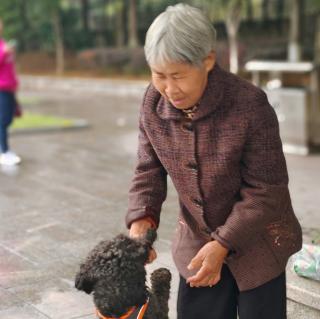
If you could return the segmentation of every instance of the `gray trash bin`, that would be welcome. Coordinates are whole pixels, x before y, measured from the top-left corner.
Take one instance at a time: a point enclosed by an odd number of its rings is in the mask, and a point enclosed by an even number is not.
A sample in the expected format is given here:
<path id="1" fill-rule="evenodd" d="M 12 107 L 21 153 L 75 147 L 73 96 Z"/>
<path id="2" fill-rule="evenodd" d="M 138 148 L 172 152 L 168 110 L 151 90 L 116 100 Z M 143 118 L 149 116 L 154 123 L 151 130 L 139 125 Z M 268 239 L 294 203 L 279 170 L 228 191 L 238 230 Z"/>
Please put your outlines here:
<path id="1" fill-rule="evenodd" d="M 309 134 L 308 129 L 308 106 L 309 104 L 307 91 L 305 89 L 283 88 L 269 90 L 265 88 L 264 89 L 268 97 L 269 102 L 274 108 L 278 118 L 280 129 L 280 135 L 284 145 L 284 151 L 291 153 L 307 154 L 309 150 L 308 145 L 308 138 Z"/>
<path id="2" fill-rule="evenodd" d="M 294 63 L 290 62 L 260 61 L 252 61 L 247 63 L 245 67 L 247 71 L 252 72 L 253 77 L 253 81 L 256 85 L 260 86 L 260 72 L 267 72 L 275 75 L 280 80 L 283 73 L 289 72 L 294 73 L 308 73 L 310 76 L 310 85 L 306 87 L 279 87 L 273 88 L 261 87 L 266 92 L 269 101 L 275 110 L 279 121 L 280 133 L 285 152 L 304 155 L 309 153 L 320 146 L 320 111 L 318 97 L 317 71 L 314 65 L 309 62 Z"/>

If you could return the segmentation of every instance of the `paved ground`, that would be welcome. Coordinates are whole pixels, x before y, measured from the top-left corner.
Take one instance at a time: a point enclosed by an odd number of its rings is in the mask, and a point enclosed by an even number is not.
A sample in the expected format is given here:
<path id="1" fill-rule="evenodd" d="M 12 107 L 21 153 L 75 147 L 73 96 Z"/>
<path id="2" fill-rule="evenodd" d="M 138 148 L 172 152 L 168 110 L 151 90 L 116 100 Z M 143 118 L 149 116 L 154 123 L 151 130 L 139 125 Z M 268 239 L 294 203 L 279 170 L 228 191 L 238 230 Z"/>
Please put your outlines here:
<path id="1" fill-rule="evenodd" d="M 104 85 L 109 88 L 105 93 L 101 89 L 90 90 L 90 82 L 80 90 L 74 90 L 67 85 L 62 89 L 54 86 L 31 90 L 30 78 L 28 83 L 20 94 L 28 103 L 27 109 L 37 110 L 50 114 L 84 118 L 90 122 L 91 127 L 87 129 L 36 134 L 14 135 L 11 140 L 13 148 L 23 157 L 23 164 L 16 170 L 0 170 L 0 319 L 51 319 L 94 318 L 91 297 L 76 291 L 73 287 L 73 281 L 79 262 L 99 240 L 111 237 L 125 230 L 123 221 L 127 205 L 127 193 L 134 166 L 137 135 L 137 114 L 144 84 L 134 84 L 134 87 L 127 96 L 123 88 L 130 84 L 124 83 L 115 85 L 101 82 L 98 86 Z M 287 159 L 290 177 L 290 186 L 295 210 L 307 232 L 320 227 L 320 215 L 318 211 L 320 200 L 320 155 L 304 157 L 289 155 Z M 177 207 L 175 194 L 170 184 L 168 199 L 164 206 L 159 239 L 156 246 L 160 257 L 149 269 L 164 265 L 175 271 L 170 254 L 170 241 L 177 215 Z M 170 318 L 175 319 L 175 304 L 177 285 L 177 274 L 174 278 L 170 303 Z"/>

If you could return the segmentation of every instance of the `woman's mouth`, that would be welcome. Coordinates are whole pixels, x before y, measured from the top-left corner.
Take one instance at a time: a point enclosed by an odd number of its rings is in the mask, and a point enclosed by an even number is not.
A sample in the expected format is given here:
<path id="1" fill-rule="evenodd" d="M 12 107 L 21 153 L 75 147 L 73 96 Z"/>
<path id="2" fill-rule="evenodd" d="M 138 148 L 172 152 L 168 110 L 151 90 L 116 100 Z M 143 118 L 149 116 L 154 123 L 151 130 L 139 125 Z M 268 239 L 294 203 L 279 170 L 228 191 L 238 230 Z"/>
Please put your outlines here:
<path id="1" fill-rule="evenodd" d="M 171 100 L 174 105 L 181 105 L 183 103 L 184 99 L 174 99 L 176 100 L 173 99 Z"/>

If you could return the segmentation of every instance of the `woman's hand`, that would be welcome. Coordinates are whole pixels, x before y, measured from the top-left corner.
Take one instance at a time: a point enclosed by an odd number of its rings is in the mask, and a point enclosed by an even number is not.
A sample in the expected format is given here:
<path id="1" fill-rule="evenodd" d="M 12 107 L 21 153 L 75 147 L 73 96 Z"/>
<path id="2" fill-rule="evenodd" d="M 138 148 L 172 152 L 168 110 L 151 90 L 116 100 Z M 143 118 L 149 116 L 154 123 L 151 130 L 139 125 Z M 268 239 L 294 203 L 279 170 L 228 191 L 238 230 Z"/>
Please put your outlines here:
<path id="1" fill-rule="evenodd" d="M 141 238 L 145 236 L 148 230 L 148 229 L 152 228 L 152 225 L 150 221 L 147 220 L 149 219 L 140 219 L 132 223 L 129 232 L 129 236 L 133 238 Z"/>
<path id="2" fill-rule="evenodd" d="M 194 258 L 193 258 L 188 266 L 189 270 L 199 269 L 197 273 L 187 279 L 187 283 L 189 283 L 191 287 L 201 287 L 212 286 L 218 283 L 220 279 L 222 266 L 225 258 L 228 254 L 228 250 L 224 247 L 217 241 L 211 241 L 206 244 L 202 247 Z"/>
<path id="3" fill-rule="evenodd" d="M 152 228 L 152 226 L 151 222 L 146 219 L 141 219 L 132 223 L 129 232 L 129 236 L 132 238 L 141 238 L 145 236 L 148 230 L 148 229 Z M 151 263 L 156 259 L 157 255 L 154 249 L 152 248 L 149 253 L 149 255 L 147 263 Z"/>

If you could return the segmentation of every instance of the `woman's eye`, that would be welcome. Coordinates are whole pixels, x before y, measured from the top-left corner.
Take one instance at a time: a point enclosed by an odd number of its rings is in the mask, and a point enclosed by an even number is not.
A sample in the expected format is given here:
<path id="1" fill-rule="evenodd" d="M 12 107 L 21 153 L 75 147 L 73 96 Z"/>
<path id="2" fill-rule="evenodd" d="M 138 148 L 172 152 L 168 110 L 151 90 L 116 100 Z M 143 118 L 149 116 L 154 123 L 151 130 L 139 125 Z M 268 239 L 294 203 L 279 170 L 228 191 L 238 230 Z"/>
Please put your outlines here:
<path id="1" fill-rule="evenodd" d="M 164 79 L 166 78 L 162 75 L 155 75 L 154 77 L 157 79 Z"/>

